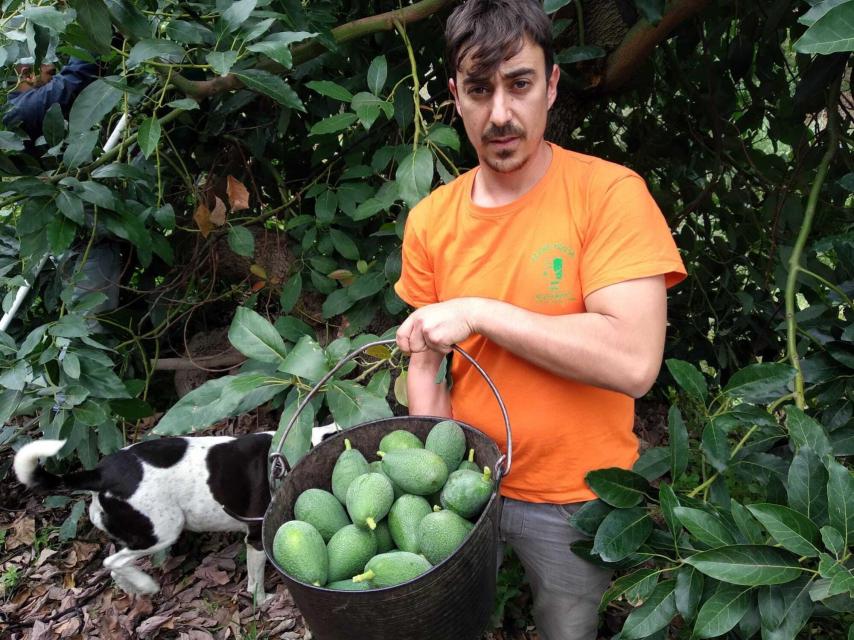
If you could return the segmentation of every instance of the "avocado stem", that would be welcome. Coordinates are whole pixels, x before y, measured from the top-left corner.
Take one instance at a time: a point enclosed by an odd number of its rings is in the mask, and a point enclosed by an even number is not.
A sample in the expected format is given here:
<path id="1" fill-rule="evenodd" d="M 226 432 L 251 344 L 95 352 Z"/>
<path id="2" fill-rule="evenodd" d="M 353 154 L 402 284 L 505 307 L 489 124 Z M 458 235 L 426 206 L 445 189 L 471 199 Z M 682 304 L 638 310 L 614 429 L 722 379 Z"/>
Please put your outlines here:
<path id="1" fill-rule="evenodd" d="M 371 531 L 375 530 L 377 525 L 375 521 L 372 517 L 367 517 L 366 519 L 366 523 Z"/>
<path id="2" fill-rule="evenodd" d="M 345 448 L 345 450 L 350 450 L 352 447 L 350 440 L 345 438 L 344 442 Z"/>
<path id="3" fill-rule="evenodd" d="M 369 570 L 362 574 L 357 575 L 352 578 L 352 581 L 357 583 L 367 581 L 369 581 L 375 577 L 375 573 L 371 570 Z"/>
<path id="4" fill-rule="evenodd" d="M 387 452 L 380 451 L 376 451 L 377 455 L 382 459 L 385 457 L 386 453 Z"/>
<path id="5" fill-rule="evenodd" d="M 472 447 L 469 451 L 468 460 L 471 463 L 475 462 L 474 461 L 474 450 Z"/>

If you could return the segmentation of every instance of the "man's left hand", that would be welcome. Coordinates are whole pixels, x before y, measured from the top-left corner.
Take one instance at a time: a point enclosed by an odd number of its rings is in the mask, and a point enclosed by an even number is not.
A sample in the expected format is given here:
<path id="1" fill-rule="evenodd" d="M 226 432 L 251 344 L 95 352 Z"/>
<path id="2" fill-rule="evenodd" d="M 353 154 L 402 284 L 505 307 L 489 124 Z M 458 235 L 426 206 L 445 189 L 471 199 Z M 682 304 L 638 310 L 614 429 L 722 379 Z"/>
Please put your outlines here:
<path id="1" fill-rule="evenodd" d="M 443 353 L 449 353 L 454 345 L 460 343 L 476 332 L 474 319 L 477 311 L 485 301 L 477 298 L 458 298 L 422 307 L 409 316 L 399 328 L 396 335 L 398 347 L 406 353 L 417 353 L 431 350 Z"/>

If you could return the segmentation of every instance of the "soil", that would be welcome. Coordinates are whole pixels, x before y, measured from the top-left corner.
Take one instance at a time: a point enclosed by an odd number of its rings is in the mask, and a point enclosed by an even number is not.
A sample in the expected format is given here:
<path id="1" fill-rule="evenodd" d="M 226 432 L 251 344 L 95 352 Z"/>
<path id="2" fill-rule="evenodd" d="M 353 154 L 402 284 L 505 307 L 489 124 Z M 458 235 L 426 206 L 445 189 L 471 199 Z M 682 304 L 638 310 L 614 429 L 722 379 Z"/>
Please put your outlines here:
<path id="1" fill-rule="evenodd" d="M 273 597 L 257 608 L 246 591 L 245 547 L 238 534 L 195 534 L 186 532 L 166 557 L 142 560 L 137 566 L 160 582 L 161 591 L 153 596 L 131 596 L 118 589 L 101 562 L 117 548 L 89 522 L 86 511 L 80 518 L 75 536 L 60 542 L 60 527 L 82 496 L 74 496 L 66 505 L 51 508 L 45 505 L 45 496 L 32 494 L 13 479 L 9 467 L 13 451 L 8 446 L 0 447 L 0 638 L 7 640 L 107 640 L 146 639 L 211 640 L 270 638 L 309 638 L 299 612 L 278 574 L 267 565 L 265 586 Z M 536 631 L 525 623 L 530 619 L 530 594 L 525 588 L 507 607 L 504 628 L 487 632 L 482 640 L 539 640 Z M 657 403 L 638 404 L 637 428 L 645 446 L 658 446 L 666 433 L 666 410 Z M 275 424 L 263 424 L 265 416 L 249 415 L 220 427 L 215 433 L 235 435 L 251 431 L 275 428 Z M 600 633 L 607 637 L 620 626 L 621 611 L 607 611 Z"/>

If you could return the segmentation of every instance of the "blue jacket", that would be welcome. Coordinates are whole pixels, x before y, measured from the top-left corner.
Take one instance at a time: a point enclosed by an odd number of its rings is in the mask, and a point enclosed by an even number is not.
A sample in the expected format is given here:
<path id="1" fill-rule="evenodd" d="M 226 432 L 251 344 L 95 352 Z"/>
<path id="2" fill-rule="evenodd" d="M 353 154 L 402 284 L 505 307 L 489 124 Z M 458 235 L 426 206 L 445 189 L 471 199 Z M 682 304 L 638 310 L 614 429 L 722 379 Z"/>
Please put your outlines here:
<path id="1" fill-rule="evenodd" d="M 72 57 L 59 73 L 44 85 L 24 92 L 14 91 L 8 94 L 8 110 L 3 116 L 3 124 L 8 127 L 19 123 L 33 141 L 42 135 L 43 120 L 49 108 L 58 103 L 66 117 L 75 98 L 84 88 L 99 76 L 99 68 L 97 64 L 89 63 Z"/>

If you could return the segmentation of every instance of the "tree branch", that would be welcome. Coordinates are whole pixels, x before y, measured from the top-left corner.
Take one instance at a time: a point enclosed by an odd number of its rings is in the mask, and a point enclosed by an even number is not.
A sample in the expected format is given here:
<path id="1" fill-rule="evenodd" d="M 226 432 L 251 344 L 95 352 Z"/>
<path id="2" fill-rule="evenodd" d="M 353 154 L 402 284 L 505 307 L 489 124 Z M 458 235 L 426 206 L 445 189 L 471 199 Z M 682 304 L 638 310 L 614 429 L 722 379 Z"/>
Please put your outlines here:
<path id="1" fill-rule="evenodd" d="M 630 80 L 637 68 L 641 66 L 651 54 L 656 46 L 681 24 L 703 10 L 712 0 L 674 0 L 660 22 L 655 27 L 644 20 L 638 21 L 629 31 L 620 45 L 608 57 L 604 81 L 600 89 L 609 92 L 617 90 Z"/>
<path id="2" fill-rule="evenodd" d="M 406 25 L 425 19 L 454 3 L 457 0 L 423 0 L 402 9 L 360 19 L 334 28 L 331 33 L 336 43 L 341 44 L 376 32 L 393 30 L 396 22 Z M 232 74 L 203 81 L 192 81 L 178 74 L 174 74 L 170 83 L 190 98 L 199 100 L 221 93 L 241 88 L 244 84 Z M 327 50 L 317 39 L 294 46 L 292 50 L 293 65 L 297 65 L 320 55 Z M 288 70 L 273 61 L 265 61 L 256 68 L 280 75 Z"/>

